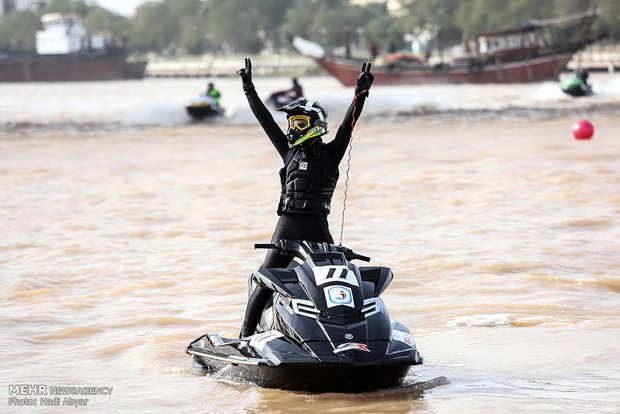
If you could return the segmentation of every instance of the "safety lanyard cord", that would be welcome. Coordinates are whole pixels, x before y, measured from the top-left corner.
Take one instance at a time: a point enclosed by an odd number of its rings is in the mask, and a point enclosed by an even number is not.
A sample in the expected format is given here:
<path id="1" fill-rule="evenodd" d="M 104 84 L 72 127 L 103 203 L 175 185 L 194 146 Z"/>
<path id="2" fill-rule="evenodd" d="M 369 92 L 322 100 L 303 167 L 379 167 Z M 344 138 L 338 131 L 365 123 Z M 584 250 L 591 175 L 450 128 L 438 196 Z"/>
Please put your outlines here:
<path id="1" fill-rule="evenodd" d="M 346 205 L 348 189 L 349 175 L 351 159 L 352 144 L 353 136 L 353 129 L 356 121 L 355 117 L 356 109 L 356 103 L 358 98 L 362 95 L 368 92 L 369 87 L 358 94 L 354 97 L 353 106 L 351 126 L 351 132 L 349 141 L 347 165 L 346 174 L 344 194 L 342 215 L 340 233 L 339 245 L 342 246 L 343 232 L 344 228 Z"/>

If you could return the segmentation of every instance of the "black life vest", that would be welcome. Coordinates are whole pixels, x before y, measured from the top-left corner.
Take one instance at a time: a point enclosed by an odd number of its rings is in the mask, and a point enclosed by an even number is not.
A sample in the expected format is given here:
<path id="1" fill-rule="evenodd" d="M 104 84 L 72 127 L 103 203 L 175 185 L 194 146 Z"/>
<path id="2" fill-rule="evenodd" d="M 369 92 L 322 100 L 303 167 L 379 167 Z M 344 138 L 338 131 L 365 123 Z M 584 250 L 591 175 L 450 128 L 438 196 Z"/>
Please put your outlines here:
<path id="1" fill-rule="evenodd" d="M 281 194 L 278 209 L 278 214 L 289 213 L 316 214 L 329 214 L 331 201 L 339 175 L 338 165 L 329 165 L 327 161 L 320 156 L 325 144 L 316 141 L 310 148 L 295 147 L 291 149 L 289 158 L 279 173 L 281 182 Z"/>

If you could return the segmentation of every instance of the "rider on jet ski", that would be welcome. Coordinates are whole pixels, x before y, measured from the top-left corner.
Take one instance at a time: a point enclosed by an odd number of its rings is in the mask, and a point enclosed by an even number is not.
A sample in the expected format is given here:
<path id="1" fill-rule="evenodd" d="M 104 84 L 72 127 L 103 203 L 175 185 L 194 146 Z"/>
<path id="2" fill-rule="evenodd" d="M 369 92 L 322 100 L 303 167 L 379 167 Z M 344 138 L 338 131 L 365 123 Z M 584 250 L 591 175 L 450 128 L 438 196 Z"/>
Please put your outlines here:
<path id="1" fill-rule="evenodd" d="M 208 86 L 206 91 L 205 96 L 211 97 L 216 106 L 219 107 L 220 105 L 220 101 L 221 95 L 220 91 L 215 88 L 213 83 L 208 83 Z"/>
<path id="2" fill-rule="evenodd" d="M 588 82 L 589 73 L 584 69 L 580 67 L 577 72 L 577 76 L 573 78 L 567 80 L 563 83 L 562 87 L 562 91 L 567 94 L 575 97 L 591 95 L 592 94 L 592 90 L 591 86 Z"/>
<path id="3" fill-rule="evenodd" d="M 271 94 L 267 101 L 268 104 L 276 107 L 280 107 L 291 103 L 303 97 L 303 90 L 297 79 L 298 78 L 292 78 L 292 88 L 285 90 L 277 91 Z"/>
<path id="4" fill-rule="evenodd" d="M 242 78 L 242 86 L 252 111 L 270 140 L 282 158 L 284 165 L 279 173 L 281 182 L 281 193 L 277 212 L 280 217 L 272 237 L 272 242 L 279 239 L 301 240 L 334 243 L 333 238 L 329 231 L 327 216 L 330 211 L 331 200 L 339 175 L 338 166 L 345 153 L 374 77 L 370 71 L 371 63 L 363 63 L 357 83 L 353 100 L 333 140 L 326 143 L 320 138 L 327 133 L 327 110 L 316 101 L 304 97 L 277 110 L 287 113 L 288 127 L 286 134 L 281 130 L 259 97 L 252 82 L 251 63 L 250 58 L 245 58 L 245 67 L 236 72 Z M 257 285 L 249 299 L 240 336 L 244 338 L 253 335 L 264 308 L 271 297 L 272 291 Z M 275 250 L 270 250 L 260 268 L 288 267 L 293 257 L 278 254 Z"/>

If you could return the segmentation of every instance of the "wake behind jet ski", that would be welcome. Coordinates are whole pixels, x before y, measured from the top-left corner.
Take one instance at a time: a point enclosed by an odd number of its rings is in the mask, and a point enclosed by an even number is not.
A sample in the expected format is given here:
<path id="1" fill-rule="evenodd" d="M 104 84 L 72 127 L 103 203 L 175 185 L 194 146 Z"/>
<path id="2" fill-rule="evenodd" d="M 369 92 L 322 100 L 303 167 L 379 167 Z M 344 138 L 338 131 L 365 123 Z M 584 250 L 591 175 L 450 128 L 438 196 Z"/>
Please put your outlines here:
<path id="1" fill-rule="evenodd" d="M 221 338 L 217 333 L 208 333 L 191 342 L 186 351 L 209 371 L 250 382 L 263 387 L 320 392 L 356 392 L 401 385 L 411 366 L 423 363 L 413 338 L 405 326 L 397 322 L 392 323 L 380 295 L 389 285 L 393 277 L 391 270 L 385 267 L 359 267 L 350 262 L 355 259 L 370 261 L 368 257 L 362 256 L 345 247 L 326 243 L 284 240 L 278 240 L 272 244 L 257 244 L 257 248 L 276 249 L 278 253 L 296 257 L 302 262 L 291 268 L 273 268 L 260 270 L 250 276 L 250 292 L 258 284 L 273 291 L 271 306 L 264 310 L 256 333 L 250 337 L 238 339 Z"/>

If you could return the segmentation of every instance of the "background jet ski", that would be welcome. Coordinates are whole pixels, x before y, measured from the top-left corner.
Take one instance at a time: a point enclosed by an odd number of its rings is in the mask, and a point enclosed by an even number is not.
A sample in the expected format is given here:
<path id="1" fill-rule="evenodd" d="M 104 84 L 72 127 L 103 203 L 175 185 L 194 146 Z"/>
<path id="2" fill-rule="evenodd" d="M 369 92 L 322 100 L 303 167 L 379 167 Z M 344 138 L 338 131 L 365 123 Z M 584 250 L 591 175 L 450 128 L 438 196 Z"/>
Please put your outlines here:
<path id="1" fill-rule="evenodd" d="M 186 110 L 189 116 L 190 116 L 195 120 L 201 120 L 207 118 L 213 117 L 220 116 L 224 114 L 224 109 L 215 103 L 215 99 L 213 97 L 202 94 L 200 94 L 192 100 L 188 106 L 186 106 Z"/>
<path id="2" fill-rule="evenodd" d="M 283 106 L 287 105 L 293 102 L 298 99 L 299 99 L 300 95 L 299 95 L 293 91 L 287 90 L 289 91 L 279 91 L 272 93 L 269 97 L 266 102 L 275 108 L 279 108 Z"/>
<path id="3" fill-rule="evenodd" d="M 282 254 L 292 255 L 304 262 L 292 268 L 262 269 L 250 276 L 250 290 L 256 283 L 273 290 L 272 305 L 263 312 L 257 333 L 250 337 L 241 339 L 221 338 L 218 334 L 208 333 L 191 342 L 186 351 L 211 372 L 221 371 L 224 375 L 245 380 L 264 387 L 321 392 L 356 392 L 401 385 L 411 366 L 422 363 L 413 338 L 405 326 L 397 322 L 391 323 L 387 310 L 379 296 L 387 288 L 393 277 L 391 270 L 385 267 L 358 267 L 349 261 L 354 259 L 371 260 L 342 246 L 300 241 L 278 240 L 273 244 L 261 244 L 254 247 L 275 249 Z"/>
<path id="4" fill-rule="evenodd" d="M 267 104 L 275 108 L 279 108 L 283 106 L 287 105 L 303 97 L 303 89 L 296 78 L 292 78 L 292 85 L 291 89 L 279 91 L 272 93 L 267 100 Z"/>
<path id="5" fill-rule="evenodd" d="M 592 95 L 593 92 L 591 86 L 587 81 L 589 74 L 587 71 L 580 67 L 577 72 L 577 76 L 573 78 L 569 79 L 564 82 L 562 87 L 562 91 L 567 94 L 574 97 L 580 97 Z"/>

